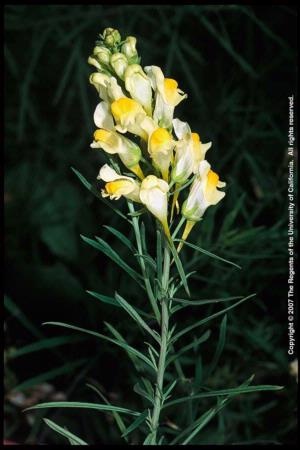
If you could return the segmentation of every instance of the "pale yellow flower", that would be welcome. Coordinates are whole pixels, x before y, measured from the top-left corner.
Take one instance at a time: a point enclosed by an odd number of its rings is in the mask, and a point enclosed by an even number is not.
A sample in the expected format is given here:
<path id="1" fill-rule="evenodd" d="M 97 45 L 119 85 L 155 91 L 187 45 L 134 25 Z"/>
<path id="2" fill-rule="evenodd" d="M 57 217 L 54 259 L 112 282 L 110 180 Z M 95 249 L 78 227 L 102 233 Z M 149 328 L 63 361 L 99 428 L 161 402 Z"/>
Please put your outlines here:
<path id="1" fill-rule="evenodd" d="M 123 164 L 133 172 L 137 174 L 140 178 L 144 178 L 142 171 L 139 165 L 139 162 L 141 158 L 141 150 L 137 144 L 112 130 L 99 129 L 94 132 L 94 141 L 90 146 L 93 148 L 102 148 L 106 152 L 110 154 L 118 154 Z"/>
<path id="2" fill-rule="evenodd" d="M 153 115 L 154 120 L 162 127 L 171 128 L 174 111 L 174 109 L 181 101 L 187 97 L 187 95 L 183 93 L 183 91 L 178 88 L 178 84 L 176 80 L 169 78 L 165 78 L 162 71 L 159 67 L 155 66 L 149 66 L 144 68 L 151 81 L 152 87 L 156 93 L 155 98 L 155 107 Z"/>
<path id="3" fill-rule="evenodd" d="M 122 53 L 129 59 L 133 58 L 137 56 L 136 43 L 136 38 L 132 36 L 128 36 L 125 40 L 125 41 L 121 48 Z"/>
<path id="4" fill-rule="evenodd" d="M 178 119 L 174 119 L 173 122 L 174 131 L 178 139 L 175 146 L 175 158 L 172 173 L 172 180 L 179 184 L 183 184 L 189 178 L 192 173 L 198 173 L 200 162 L 204 160 L 206 152 L 211 146 L 211 142 L 205 144 L 201 143 L 199 135 L 196 133 L 192 133 L 190 128 L 187 122 L 183 122 Z"/>
<path id="5" fill-rule="evenodd" d="M 146 117 L 146 113 L 140 104 L 136 101 L 132 99 L 128 98 L 121 98 L 115 101 L 111 105 L 111 110 L 116 123 L 115 129 L 120 132 L 123 133 L 129 132 L 137 135 L 141 137 L 142 139 L 147 140 L 147 135 L 140 125 L 141 121 Z"/>
<path id="6" fill-rule="evenodd" d="M 137 181 L 132 178 L 125 176 L 117 174 L 117 172 L 106 164 L 101 167 L 99 174 L 96 178 L 106 182 L 105 187 L 101 192 L 102 196 L 117 200 L 122 196 L 136 202 L 141 202 L 139 195 L 140 189 L 140 185 Z"/>
<path id="7" fill-rule="evenodd" d="M 173 158 L 173 154 L 174 142 L 172 136 L 167 129 L 163 128 L 157 126 L 153 119 L 146 117 L 141 124 L 141 126 L 148 136 L 148 152 L 153 162 L 154 167 L 158 169 L 161 173 L 165 181 L 168 181 L 168 174 L 170 165 Z"/>
<path id="8" fill-rule="evenodd" d="M 199 221 L 202 217 L 207 208 L 211 205 L 215 205 L 225 196 L 225 192 L 220 191 L 216 188 L 220 188 L 225 187 L 226 183 L 219 181 L 219 176 L 210 169 L 210 164 L 205 160 L 200 162 L 199 167 L 199 174 L 193 183 L 187 199 L 183 204 L 182 209 L 182 213 L 189 221 Z"/>
<path id="9" fill-rule="evenodd" d="M 168 198 L 167 194 L 169 190 L 169 186 L 168 183 L 161 179 L 160 179 L 153 175 L 148 175 L 141 183 L 140 193 L 140 197 L 141 201 L 147 208 L 162 224 L 165 232 L 168 238 L 170 239 L 170 233 L 167 220 L 168 208 Z"/>
<path id="10" fill-rule="evenodd" d="M 124 74 L 126 69 L 128 65 L 128 62 L 126 56 L 122 53 L 117 52 L 112 55 L 110 59 L 110 63 L 117 75 L 123 80 L 124 80 Z"/>
<path id="11" fill-rule="evenodd" d="M 125 74 L 125 85 L 126 89 L 130 94 L 132 98 L 140 103 L 150 117 L 152 114 L 152 92 L 151 83 L 149 79 L 145 73 L 140 65 L 136 64 L 132 64 L 127 67 Z"/>
<path id="12" fill-rule="evenodd" d="M 115 77 L 112 77 L 102 73 L 95 72 L 91 74 L 89 79 L 90 83 L 94 85 L 96 89 L 99 94 L 100 98 L 108 103 L 110 103 L 121 98 L 126 98 L 126 96 L 121 88 L 118 83 Z"/>

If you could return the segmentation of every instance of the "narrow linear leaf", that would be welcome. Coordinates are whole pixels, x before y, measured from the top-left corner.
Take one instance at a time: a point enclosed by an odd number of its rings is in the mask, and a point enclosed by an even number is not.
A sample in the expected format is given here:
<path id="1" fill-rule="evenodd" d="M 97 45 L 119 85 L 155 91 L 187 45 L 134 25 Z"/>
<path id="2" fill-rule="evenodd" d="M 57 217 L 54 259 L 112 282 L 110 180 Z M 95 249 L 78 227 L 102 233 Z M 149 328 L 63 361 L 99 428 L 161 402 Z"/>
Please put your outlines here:
<path id="1" fill-rule="evenodd" d="M 200 247 L 190 243 L 184 240 L 180 239 L 175 239 L 175 241 L 182 242 L 183 244 L 188 246 L 206 255 L 218 260 L 226 263 L 235 267 L 239 269 L 242 269 L 242 267 L 238 265 L 237 264 L 216 255 Z"/>
<path id="2" fill-rule="evenodd" d="M 213 359 L 208 369 L 206 374 L 206 378 L 208 378 L 213 372 L 217 366 L 219 360 L 224 348 L 226 335 L 227 321 L 227 315 L 225 315 L 221 322 L 220 331 L 218 342 L 215 353 L 213 357 Z"/>
<path id="3" fill-rule="evenodd" d="M 118 301 L 113 297 L 108 296 L 92 291 L 85 291 L 89 294 L 95 298 L 103 302 L 104 303 L 109 304 L 115 306 L 119 308 L 123 308 L 122 307 Z M 139 308 L 136 307 L 135 310 L 139 312 L 139 314 L 149 319 L 153 319 L 153 316 L 143 311 Z"/>
<path id="4" fill-rule="evenodd" d="M 195 306 L 211 304 L 223 302 L 231 301 L 243 298 L 243 296 L 232 296 L 234 297 L 221 298 L 213 299 L 193 300 L 177 298 L 171 298 L 170 300 L 180 303 L 187 306 Z"/>
<path id="5" fill-rule="evenodd" d="M 14 390 L 21 391 L 29 388 L 36 385 L 53 379 L 59 376 L 72 373 L 72 370 L 88 362 L 90 360 L 87 358 L 83 358 L 74 362 L 65 364 L 64 365 L 41 374 L 26 380 L 18 385 L 14 387 Z"/>
<path id="6" fill-rule="evenodd" d="M 116 291 L 115 296 L 116 299 L 130 316 L 146 331 L 160 344 L 160 339 L 158 335 L 151 329 L 141 317 L 135 309 L 122 297 L 121 297 Z"/>
<path id="7" fill-rule="evenodd" d="M 177 269 L 181 279 L 183 285 L 188 296 L 190 296 L 190 292 L 188 287 L 187 280 L 181 261 L 179 257 L 176 249 L 173 243 L 174 242 L 169 242 L 169 246 L 171 250 Z"/>
<path id="8" fill-rule="evenodd" d="M 55 348 L 59 346 L 84 340 L 83 336 L 71 336 L 73 337 L 61 336 L 63 337 L 46 338 L 32 344 L 30 344 L 10 352 L 9 354 L 9 358 L 15 359 L 15 358 L 41 350 Z"/>
<path id="9" fill-rule="evenodd" d="M 145 420 L 148 414 L 148 412 L 146 409 L 145 411 L 141 413 L 127 429 L 125 433 L 123 433 L 121 437 L 125 437 L 141 425 Z"/>
<path id="10" fill-rule="evenodd" d="M 124 270 L 136 281 L 142 286 L 143 286 L 140 282 L 139 280 L 142 279 L 141 275 L 139 274 L 133 269 L 124 262 L 120 257 L 106 242 L 101 239 L 97 237 L 97 241 L 95 241 L 86 237 L 82 235 L 80 235 L 83 240 L 87 243 L 103 253 L 111 259 Z"/>
<path id="11" fill-rule="evenodd" d="M 43 420 L 51 429 L 55 431 L 59 434 L 72 441 L 72 445 L 88 445 L 87 443 L 66 429 L 61 427 L 52 421 L 48 419 L 44 418 Z"/>
<path id="12" fill-rule="evenodd" d="M 223 314 L 224 313 L 236 307 L 247 300 L 254 297 L 257 294 L 251 294 L 232 305 L 216 313 L 215 313 L 208 317 L 199 321 L 194 324 L 189 326 L 182 330 L 178 333 L 171 339 L 171 343 L 175 342 L 181 337 L 192 330 Z"/>
<path id="13" fill-rule="evenodd" d="M 139 413 L 128 409 L 112 405 L 101 404 L 81 402 L 50 402 L 46 403 L 41 403 L 37 405 L 24 409 L 24 411 L 40 409 L 47 408 L 76 408 L 89 409 L 101 411 L 106 411 L 110 412 L 114 411 L 135 416 L 139 415 Z"/>
<path id="14" fill-rule="evenodd" d="M 211 334 L 211 330 L 207 330 L 201 337 L 195 340 L 181 349 L 180 351 L 175 354 L 171 356 L 167 359 L 166 365 L 167 367 L 170 363 L 179 358 L 185 353 L 192 348 L 208 340 Z"/>
<path id="15" fill-rule="evenodd" d="M 153 397 L 150 396 L 139 384 L 140 383 L 136 383 L 133 388 L 134 392 L 135 392 L 141 396 L 146 399 L 153 405 L 154 401 Z"/>
<path id="16" fill-rule="evenodd" d="M 118 412 L 114 411 L 112 411 L 113 416 L 122 434 L 126 429 L 126 427 L 121 417 Z M 87 383 L 87 385 L 90 389 L 94 390 L 97 394 L 106 404 L 111 406 L 111 404 L 107 399 L 97 387 Z"/>
<path id="17" fill-rule="evenodd" d="M 264 391 L 276 391 L 281 390 L 285 387 L 274 385 L 259 385 L 255 386 L 251 386 L 242 388 L 241 387 L 237 388 L 232 388 L 215 391 L 206 392 L 198 394 L 191 396 L 184 397 L 177 399 L 175 399 L 165 404 L 163 407 L 164 408 L 188 401 L 196 399 L 214 397 L 224 395 L 230 395 L 234 394 L 239 395 L 248 393 L 252 393 Z"/>
<path id="18" fill-rule="evenodd" d="M 112 227 L 107 225 L 103 225 L 104 229 L 105 228 L 115 236 L 130 250 L 134 253 L 136 250 L 132 243 L 124 234 Z"/>
<path id="19" fill-rule="evenodd" d="M 94 336 L 108 341 L 113 343 L 119 346 L 128 352 L 138 357 L 146 363 L 152 368 L 155 370 L 155 369 L 151 361 L 145 356 L 140 352 L 126 343 L 124 343 L 101 334 L 90 330 L 85 329 L 75 326 L 64 323 L 56 322 L 46 322 L 42 324 L 45 325 L 52 325 L 64 327 L 70 329 L 83 332 Z"/>
<path id="20" fill-rule="evenodd" d="M 94 195 L 117 214 L 125 220 L 129 222 L 130 222 L 126 216 L 120 210 L 116 208 L 108 201 L 101 196 L 100 192 L 98 192 L 96 188 L 90 183 L 87 180 L 79 171 L 72 167 L 71 168 L 71 169 L 76 175 L 85 187 Z"/>

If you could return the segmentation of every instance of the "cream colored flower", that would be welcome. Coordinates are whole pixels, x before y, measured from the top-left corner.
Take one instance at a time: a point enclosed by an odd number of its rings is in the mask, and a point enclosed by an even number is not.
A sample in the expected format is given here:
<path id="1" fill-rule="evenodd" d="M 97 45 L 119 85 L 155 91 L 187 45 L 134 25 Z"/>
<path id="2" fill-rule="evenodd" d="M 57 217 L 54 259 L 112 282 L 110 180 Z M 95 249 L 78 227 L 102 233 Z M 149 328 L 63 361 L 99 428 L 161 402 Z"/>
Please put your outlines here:
<path id="1" fill-rule="evenodd" d="M 106 182 L 105 187 L 101 192 L 102 196 L 117 200 L 122 196 L 136 202 L 141 202 L 139 195 L 140 189 L 140 185 L 137 181 L 132 178 L 125 176 L 120 175 L 113 169 L 109 165 L 105 164 L 105 165 L 101 167 L 99 174 L 96 178 Z"/>
<path id="2" fill-rule="evenodd" d="M 150 117 L 152 114 L 152 92 L 151 83 L 149 79 L 145 73 L 140 65 L 136 64 L 132 64 L 127 67 L 125 74 L 125 85 L 126 89 L 130 94 L 132 98 L 140 103 Z"/>
<path id="3" fill-rule="evenodd" d="M 117 75 L 123 80 L 124 80 L 124 74 L 126 69 L 128 65 L 128 62 L 126 57 L 123 53 L 119 53 L 119 52 L 113 54 L 110 59 L 110 63 Z"/>
<path id="4" fill-rule="evenodd" d="M 147 208 L 162 224 L 165 232 L 168 238 L 170 239 L 170 233 L 167 221 L 168 199 L 167 194 L 169 190 L 168 183 L 161 179 L 160 179 L 153 175 L 148 175 L 141 183 L 140 193 L 140 197 L 141 201 Z"/>
<path id="5" fill-rule="evenodd" d="M 153 115 L 154 120 L 162 127 L 170 128 L 172 125 L 172 121 L 174 112 L 174 108 L 184 99 L 188 96 L 178 89 L 178 83 L 173 79 L 165 78 L 162 71 L 159 67 L 155 66 L 148 66 L 144 68 L 151 81 L 152 87 L 156 92 L 155 99 L 155 107 Z"/>
<path id="6" fill-rule="evenodd" d="M 93 50 L 93 53 L 97 60 L 101 63 L 105 65 L 109 65 L 111 53 L 109 49 L 103 46 L 95 46 Z"/>
<path id="7" fill-rule="evenodd" d="M 187 180 L 192 173 L 198 173 L 200 162 L 204 160 L 206 152 L 211 146 L 211 142 L 205 144 L 201 143 L 199 135 L 196 133 L 192 133 L 190 128 L 187 122 L 183 122 L 178 119 L 174 119 L 173 122 L 174 131 L 178 139 L 175 146 L 175 159 L 172 174 L 172 180 L 177 183 L 182 184 L 187 181 Z"/>
<path id="8" fill-rule="evenodd" d="M 113 118 L 110 112 L 108 102 L 107 104 L 104 100 L 97 105 L 97 106 L 94 113 L 94 121 L 95 125 L 99 128 L 103 128 L 107 130 L 111 130 L 114 129 L 114 123 Z"/>
<path id="9" fill-rule="evenodd" d="M 141 121 L 146 117 L 146 113 L 140 104 L 136 101 L 132 99 L 128 98 L 121 98 L 111 103 L 111 110 L 116 123 L 115 129 L 120 132 L 123 133 L 129 132 L 137 135 L 141 137 L 142 139 L 147 140 L 147 135 L 140 125 Z"/>
<path id="10" fill-rule="evenodd" d="M 135 57 L 137 56 L 136 43 L 136 38 L 132 36 L 128 36 L 125 40 L 125 41 L 121 48 L 122 53 L 130 60 L 130 59 Z"/>
<path id="11" fill-rule="evenodd" d="M 141 158 L 141 151 L 137 144 L 130 140 L 119 134 L 115 131 L 103 129 L 97 129 L 94 134 L 94 141 L 90 146 L 93 148 L 102 148 L 106 152 L 110 154 L 118 154 L 120 158 L 124 165 L 141 178 L 145 178 L 139 165 L 139 162 Z"/>
<path id="12" fill-rule="evenodd" d="M 101 99 L 109 103 L 110 103 L 121 98 L 126 98 L 126 96 L 119 85 L 115 77 L 111 77 L 105 74 L 96 72 L 91 74 L 89 80 L 91 84 L 93 84 L 98 92 Z"/>
<path id="13" fill-rule="evenodd" d="M 187 199 L 183 204 L 182 209 L 182 214 L 190 221 L 196 222 L 200 220 L 207 208 L 211 205 L 215 205 L 225 196 L 225 192 L 220 191 L 216 188 L 220 188 L 225 187 L 226 183 L 219 181 L 219 176 L 210 169 L 210 164 L 205 160 L 199 163 L 199 174 L 193 183 Z"/>

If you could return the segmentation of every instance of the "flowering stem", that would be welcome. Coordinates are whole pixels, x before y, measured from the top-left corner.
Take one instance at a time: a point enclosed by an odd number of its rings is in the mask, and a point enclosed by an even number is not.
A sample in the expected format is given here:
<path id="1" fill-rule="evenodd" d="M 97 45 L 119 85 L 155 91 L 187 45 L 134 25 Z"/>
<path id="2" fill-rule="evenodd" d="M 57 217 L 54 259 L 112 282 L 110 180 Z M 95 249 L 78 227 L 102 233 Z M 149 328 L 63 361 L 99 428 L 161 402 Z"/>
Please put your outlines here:
<path id="1" fill-rule="evenodd" d="M 145 264 L 144 258 L 140 257 L 139 260 L 144 280 L 146 290 L 154 312 L 157 320 L 160 324 L 160 313 L 155 296 L 154 296 L 152 288 L 147 272 Z M 132 218 L 132 222 L 135 234 L 138 250 L 139 254 L 142 255 L 143 251 L 139 226 L 137 217 L 133 216 Z M 135 211 L 133 204 L 130 202 L 128 202 L 128 206 L 131 213 L 134 213 Z"/>
<path id="2" fill-rule="evenodd" d="M 163 402 L 163 386 L 165 369 L 166 357 L 168 350 L 169 315 L 169 309 L 168 290 L 170 266 L 170 251 L 166 242 L 164 254 L 164 264 L 162 278 L 162 287 L 161 310 L 161 341 L 157 375 L 156 384 L 153 412 L 151 418 L 151 428 L 152 432 L 150 444 L 157 445 L 157 431 L 159 424 L 160 413 Z"/>

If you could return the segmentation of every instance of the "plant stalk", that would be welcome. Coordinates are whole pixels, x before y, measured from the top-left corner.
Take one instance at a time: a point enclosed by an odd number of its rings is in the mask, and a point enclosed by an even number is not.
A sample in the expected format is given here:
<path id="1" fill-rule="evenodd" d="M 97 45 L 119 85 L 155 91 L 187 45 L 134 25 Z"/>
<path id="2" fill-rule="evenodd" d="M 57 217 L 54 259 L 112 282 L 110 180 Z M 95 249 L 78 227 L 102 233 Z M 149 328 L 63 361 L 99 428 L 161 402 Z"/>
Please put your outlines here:
<path id="1" fill-rule="evenodd" d="M 152 433 L 150 445 L 157 445 L 157 431 L 159 424 L 159 419 L 163 401 L 162 394 L 163 396 L 163 387 L 165 368 L 166 358 L 168 350 L 169 315 L 169 309 L 168 290 L 170 266 L 170 251 L 167 243 L 166 242 L 164 253 L 164 262 L 162 278 L 162 287 L 161 310 L 161 342 L 158 366 L 154 404 L 151 420 L 151 425 Z"/>
<path id="2" fill-rule="evenodd" d="M 144 280 L 146 290 L 158 323 L 160 323 L 160 312 L 152 288 L 147 272 L 144 259 L 140 256 L 139 260 Z M 143 254 L 143 250 L 142 246 L 141 237 L 138 221 L 138 218 L 133 216 L 132 218 L 132 222 L 135 234 L 138 250 L 139 254 Z M 135 211 L 134 206 L 128 201 L 128 206 L 131 213 Z"/>

